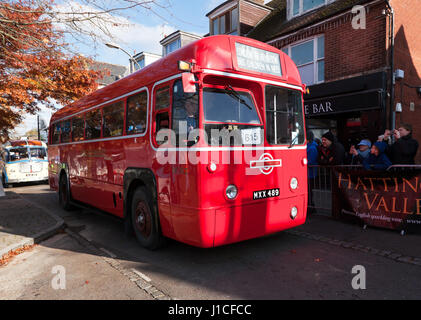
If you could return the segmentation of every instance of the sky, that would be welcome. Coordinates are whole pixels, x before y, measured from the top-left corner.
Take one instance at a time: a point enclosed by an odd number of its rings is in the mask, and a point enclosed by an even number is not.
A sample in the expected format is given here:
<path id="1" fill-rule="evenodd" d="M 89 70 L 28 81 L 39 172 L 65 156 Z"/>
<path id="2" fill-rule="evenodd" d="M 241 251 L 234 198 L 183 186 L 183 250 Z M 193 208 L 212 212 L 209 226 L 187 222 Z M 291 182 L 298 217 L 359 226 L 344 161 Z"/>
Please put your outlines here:
<path id="1" fill-rule="evenodd" d="M 141 9 L 135 10 L 131 9 L 113 17 L 127 26 L 121 27 L 115 27 L 111 26 L 110 29 L 114 37 L 113 39 L 104 39 L 103 43 L 110 42 L 117 44 L 132 55 L 143 51 L 153 53 L 161 54 L 161 46 L 158 42 L 166 36 L 177 30 L 185 31 L 203 36 L 209 32 L 209 23 L 206 14 L 217 6 L 227 0 L 156 0 L 162 4 L 165 8 L 154 7 L 155 14 L 149 10 Z M 129 63 L 128 56 L 121 50 L 108 48 L 105 44 L 101 43 L 94 45 L 87 39 L 85 44 L 70 37 L 65 38 L 72 46 L 75 52 L 92 57 L 98 61 L 127 66 L 128 68 Z M 37 119 L 36 115 L 28 115 L 22 123 L 15 130 L 15 135 L 22 136 L 28 131 L 37 127 Z M 43 107 L 39 113 L 40 117 L 48 123 L 53 111 Z M 74 1 L 61 1 L 60 4 L 64 11 L 67 6 L 73 6 L 77 4 L 76 0 Z M 97 34 L 98 30 L 90 26 L 86 26 Z"/>

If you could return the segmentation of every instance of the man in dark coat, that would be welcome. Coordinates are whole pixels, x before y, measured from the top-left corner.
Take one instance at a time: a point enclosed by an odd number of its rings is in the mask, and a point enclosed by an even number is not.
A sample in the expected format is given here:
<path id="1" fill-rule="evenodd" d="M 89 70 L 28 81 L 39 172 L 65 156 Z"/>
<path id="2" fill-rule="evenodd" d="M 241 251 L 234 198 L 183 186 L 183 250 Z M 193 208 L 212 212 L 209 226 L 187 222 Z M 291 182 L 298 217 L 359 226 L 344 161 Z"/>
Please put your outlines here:
<path id="1" fill-rule="evenodd" d="M 394 136 L 396 140 L 394 144 L 390 147 L 390 154 L 393 164 L 415 164 L 414 158 L 415 158 L 418 148 L 419 144 L 416 140 L 412 138 L 412 126 L 409 124 L 402 124 L 398 129 L 394 131 Z"/>
<path id="2" fill-rule="evenodd" d="M 345 150 L 342 144 L 337 141 L 332 133 L 329 131 L 322 136 L 322 142 L 318 150 L 318 161 L 319 165 L 340 165 L 344 163 L 345 154 Z"/>

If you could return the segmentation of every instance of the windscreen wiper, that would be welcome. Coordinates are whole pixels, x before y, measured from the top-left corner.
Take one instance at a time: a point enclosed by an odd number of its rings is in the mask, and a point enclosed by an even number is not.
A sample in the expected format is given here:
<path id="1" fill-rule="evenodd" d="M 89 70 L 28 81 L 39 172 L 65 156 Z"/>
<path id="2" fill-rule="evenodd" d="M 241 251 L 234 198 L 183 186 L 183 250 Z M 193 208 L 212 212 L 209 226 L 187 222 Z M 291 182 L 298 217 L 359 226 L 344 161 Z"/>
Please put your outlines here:
<path id="1" fill-rule="evenodd" d="M 226 85 L 225 88 L 225 92 L 230 95 L 236 98 L 244 105 L 251 110 L 253 109 L 239 94 L 235 89 L 233 89 L 231 85 Z"/>
<path id="2" fill-rule="evenodd" d="M 292 147 L 297 139 L 299 135 L 298 133 L 294 138 L 294 140 L 293 138 L 289 147 L 289 148 L 293 148 Z"/>

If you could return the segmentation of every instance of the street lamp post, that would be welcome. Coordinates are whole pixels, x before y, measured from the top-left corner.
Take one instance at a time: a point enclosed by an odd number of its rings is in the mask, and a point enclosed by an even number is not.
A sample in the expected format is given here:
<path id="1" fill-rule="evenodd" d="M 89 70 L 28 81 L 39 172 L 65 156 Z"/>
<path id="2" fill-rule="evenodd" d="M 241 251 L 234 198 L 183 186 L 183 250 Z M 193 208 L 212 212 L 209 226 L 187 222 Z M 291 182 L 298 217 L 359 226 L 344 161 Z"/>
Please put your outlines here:
<path id="1" fill-rule="evenodd" d="M 115 44 L 111 43 L 106 43 L 105 45 L 110 48 L 117 49 L 119 49 L 125 53 L 130 57 L 129 62 L 130 60 L 130 73 L 134 72 L 134 69 L 133 62 L 137 64 L 138 68 L 141 69 L 141 68 L 138 62 L 125 50 L 119 46 Z"/>

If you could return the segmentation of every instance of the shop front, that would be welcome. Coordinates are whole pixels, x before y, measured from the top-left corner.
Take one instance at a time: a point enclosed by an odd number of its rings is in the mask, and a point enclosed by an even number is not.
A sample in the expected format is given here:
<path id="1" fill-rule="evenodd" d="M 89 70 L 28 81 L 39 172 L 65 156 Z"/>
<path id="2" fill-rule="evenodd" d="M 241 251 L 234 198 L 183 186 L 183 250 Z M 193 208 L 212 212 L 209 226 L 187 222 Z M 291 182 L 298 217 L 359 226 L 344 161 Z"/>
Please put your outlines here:
<path id="1" fill-rule="evenodd" d="M 309 94 L 304 96 L 304 101 L 307 129 L 313 131 L 315 137 L 320 139 L 323 134 L 328 130 L 332 131 L 337 138 L 344 146 L 347 151 L 352 144 L 356 144 L 362 139 L 369 139 L 376 142 L 378 136 L 384 132 L 386 125 L 385 97 L 386 87 L 386 72 L 379 72 L 373 74 L 360 76 L 342 80 L 315 85 L 309 87 Z"/>

